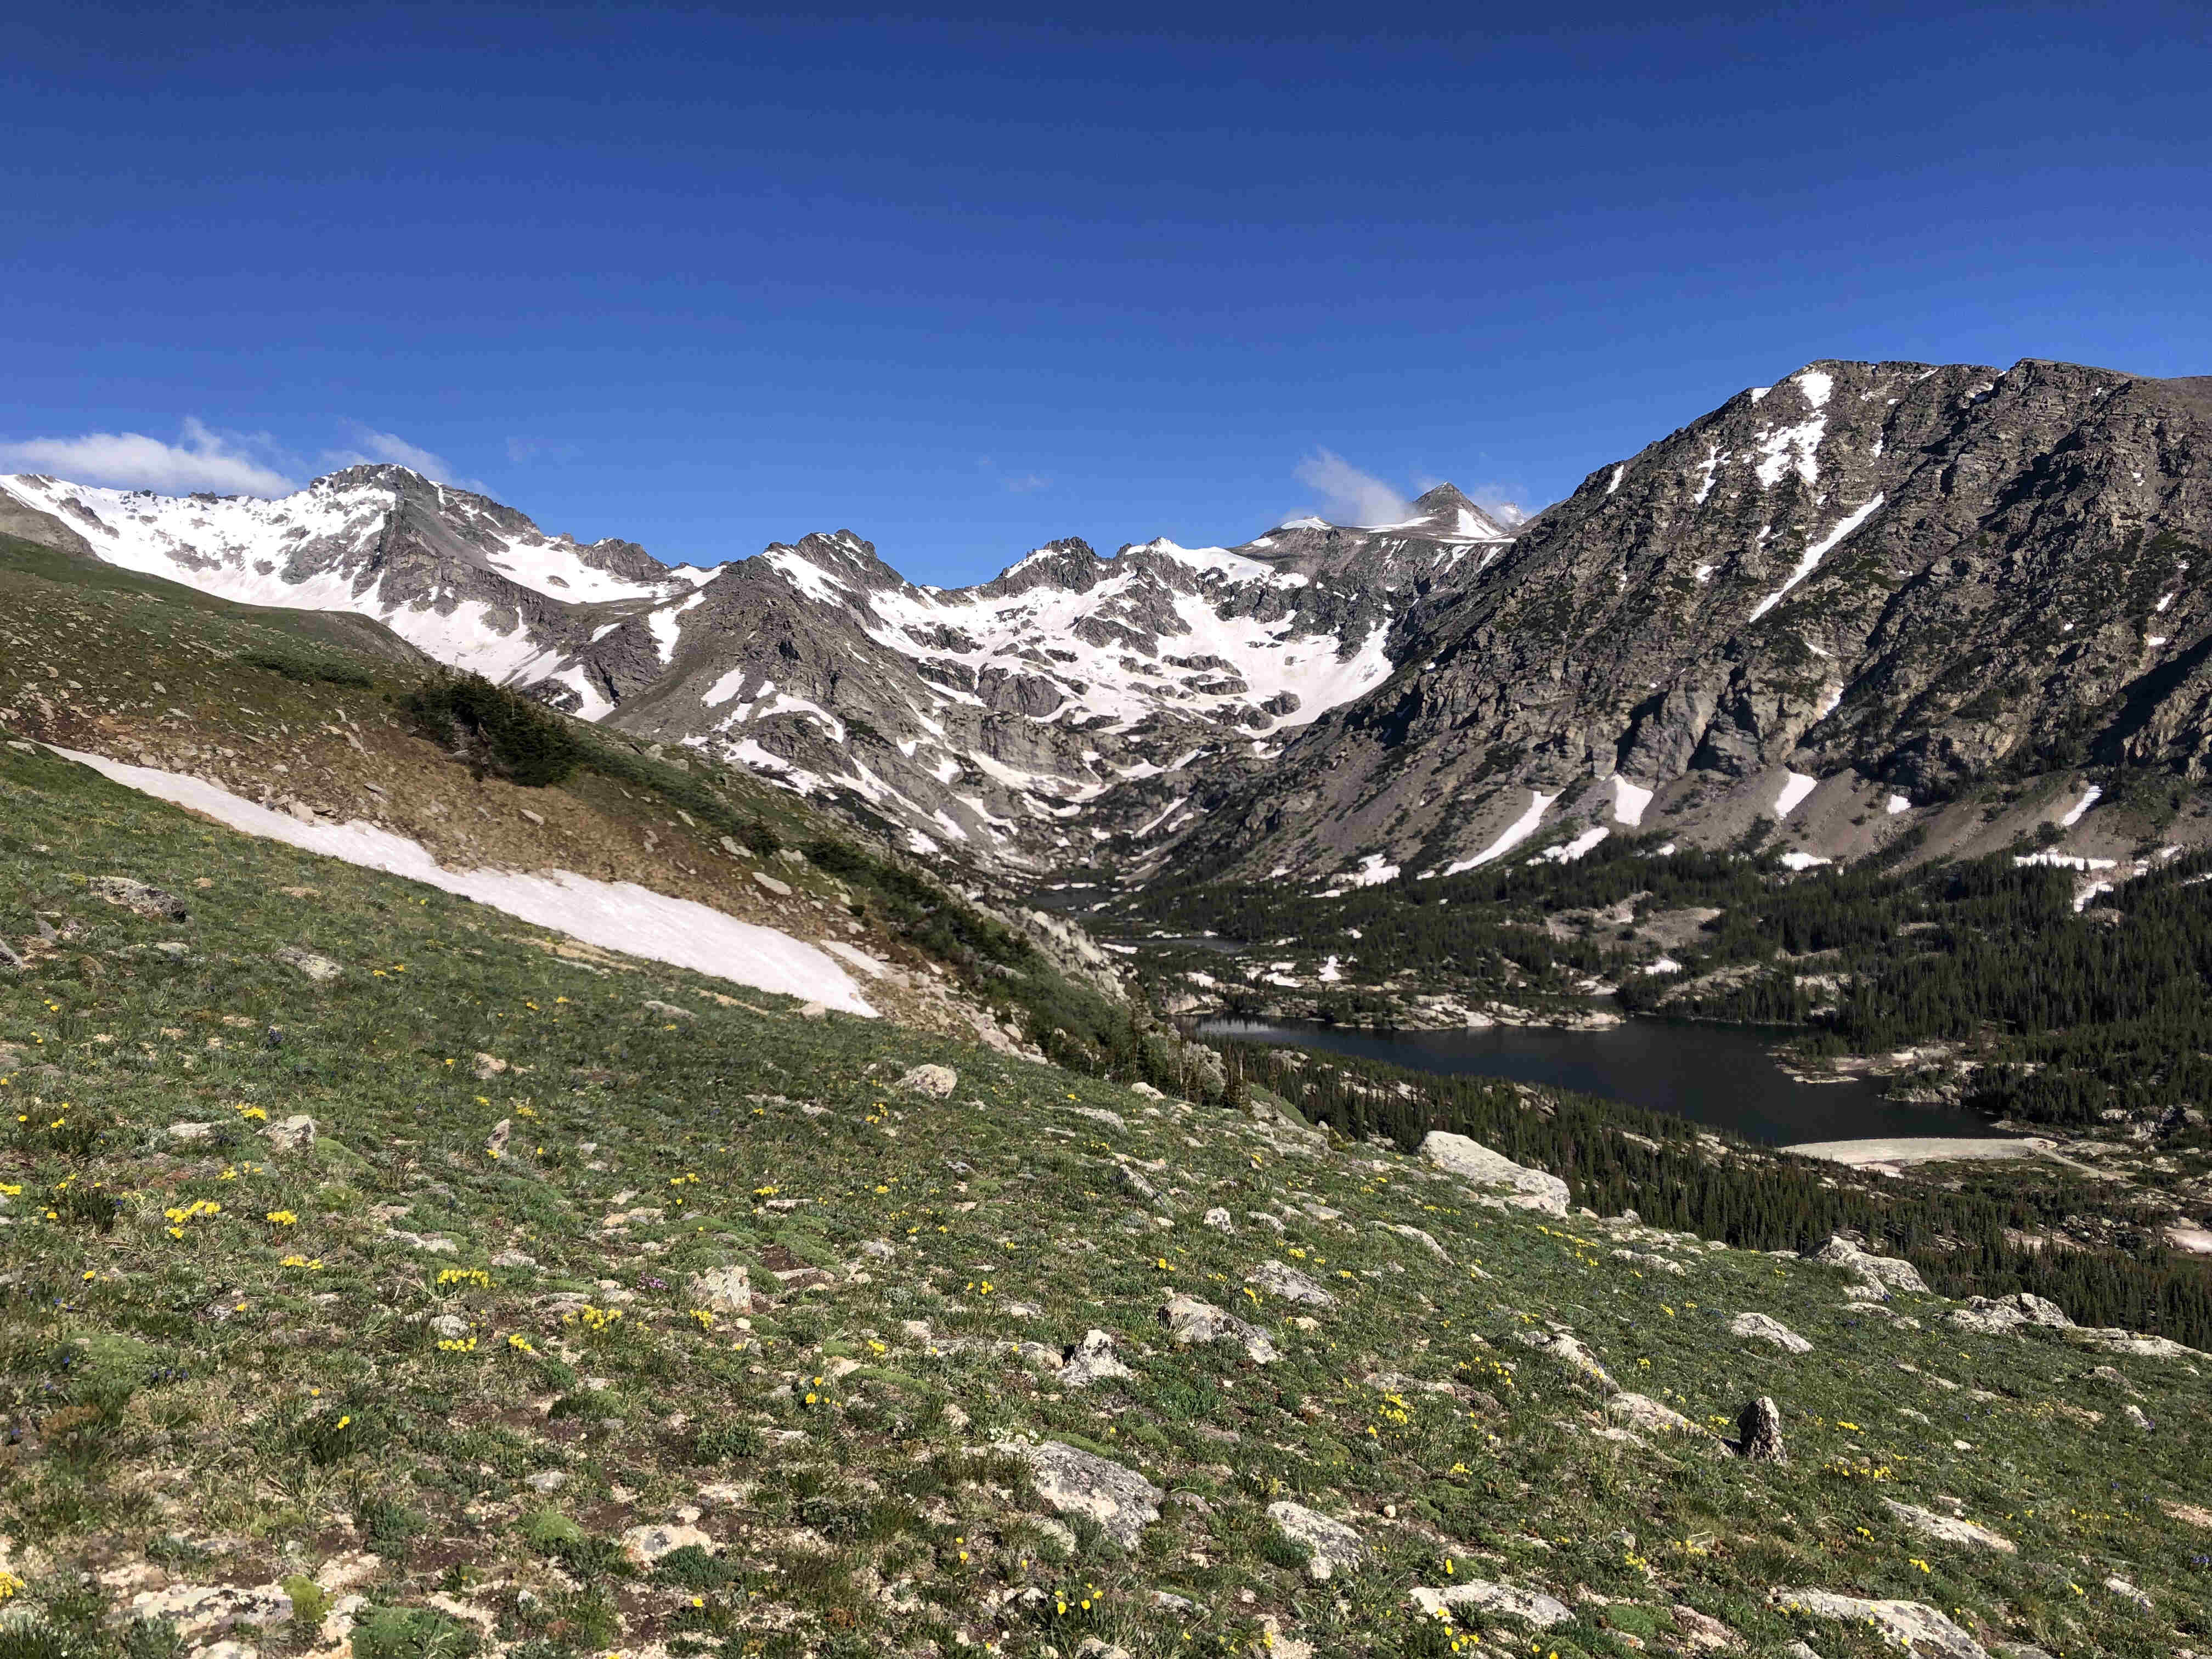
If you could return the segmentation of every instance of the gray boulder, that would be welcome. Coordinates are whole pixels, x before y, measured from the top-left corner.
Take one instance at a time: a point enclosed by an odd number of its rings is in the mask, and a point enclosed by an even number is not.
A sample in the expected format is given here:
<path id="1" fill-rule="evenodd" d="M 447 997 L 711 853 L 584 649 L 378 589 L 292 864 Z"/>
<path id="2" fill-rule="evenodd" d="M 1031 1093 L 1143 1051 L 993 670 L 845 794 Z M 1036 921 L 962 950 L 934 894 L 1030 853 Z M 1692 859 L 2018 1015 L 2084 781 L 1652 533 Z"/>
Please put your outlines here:
<path id="1" fill-rule="evenodd" d="M 1326 1309 L 1336 1306 L 1336 1297 L 1308 1276 L 1275 1259 L 1270 1259 L 1244 1275 L 1246 1281 L 1258 1286 L 1264 1292 L 1296 1304 Z"/>
<path id="2" fill-rule="evenodd" d="M 1773 1399 L 1761 1395 L 1747 1404 L 1739 1416 L 1737 1449 L 1739 1455 L 1750 1461 L 1787 1462 L 1788 1457 L 1782 1431 L 1781 1414 Z"/>
<path id="3" fill-rule="evenodd" d="M 1135 1548 L 1146 1525 L 1158 1519 L 1163 1492 L 1135 1473 L 1115 1462 L 1057 1441 L 997 1443 L 994 1449 L 1019 1455 L 1028 1462 L 1039 1494 L 1060 1514 L 1085 1516 L 1123 1548 Z"/>
<path id="4" fill-rule="evenodd" d="M 1133 1373 L 1115 1353 L 1113 1338 L 1103 1330 L 1092 1328 L 1081 1340 L 1066 1349 L 1060 1381 L 1069 1389 L 1081 1389 L 1103 1381 L 1127 1378 Z"/>
<path id="5" fill-rule="evenodd" d="M 1170 1298 L 1159 1316 L 1172 1341 L 1180 1346 L 1204 1346 L 1224 1340 L 1241 1345 L 1249 1359 L 1261 1364 L 1273 1363 L 1280 1357 L 1265 1330 L 1199 1298 L 1180 1293 Z"/>
<path id="6" fill-rule="evenodd" d="M 1545 1172 L 1526 1168 L 1465 1135 L 1438 1131 L 1427 1133 L 1420 1146 L 1420 1156 L 1448 1174 L 1468 1183 L 1480 1192 L 1499 1195 L 1506 1204 L 1565 1217 L 1570 1188 L 1563 1180 Z"/>
<path id="7" fill-rule="evenodd" d="M 1268 1504 L 1267 1512 L 1285 1540 L 1309 1550 L 1308 1573 L 1317 1583 L 1328 1582 L 1336 1572 L 1354 1571 L 1367 1559 L 1368 1549 L 1359 1534 L 1352 1528 L 1292 1502 L 1280 1501 Z"/>

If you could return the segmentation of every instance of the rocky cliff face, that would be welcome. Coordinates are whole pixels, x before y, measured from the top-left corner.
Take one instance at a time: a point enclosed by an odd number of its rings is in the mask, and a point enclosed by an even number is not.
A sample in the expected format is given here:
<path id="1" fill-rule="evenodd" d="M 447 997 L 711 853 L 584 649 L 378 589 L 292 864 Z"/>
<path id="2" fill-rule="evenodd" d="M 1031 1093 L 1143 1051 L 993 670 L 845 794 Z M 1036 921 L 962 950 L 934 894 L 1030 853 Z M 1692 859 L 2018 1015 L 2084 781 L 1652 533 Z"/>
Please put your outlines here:
<path id="1" fill-rule="evenodd" d="M 1464 866 L 1523 843 L 1575 840 L 1630 825 L 1726 840 L 1762 817 L 1808 825 L 1820 852 L 1860 851 L 1978 778 L 2060 774 L 2089 764 L 2163 765 L 2200 774 L 2212 738 L 2212 607 L 2201 582 L 2212 532 L 2212 380 L 2158 381 L 2072 366 L 2026 361 L 2012 368 L 1823 362 L 1750 392 L 1586 482 L 1525 528 L 1487 580 L 1438 590 L 1403 620 L 1399 667 L 1384 686 L 1316 721 L 1273 768 L 1265 786 L 1217 779 L 1205 798 L 1204 851 L 1253 868 L 1328 869 L 1361 852 L 1412 871 Z"/>

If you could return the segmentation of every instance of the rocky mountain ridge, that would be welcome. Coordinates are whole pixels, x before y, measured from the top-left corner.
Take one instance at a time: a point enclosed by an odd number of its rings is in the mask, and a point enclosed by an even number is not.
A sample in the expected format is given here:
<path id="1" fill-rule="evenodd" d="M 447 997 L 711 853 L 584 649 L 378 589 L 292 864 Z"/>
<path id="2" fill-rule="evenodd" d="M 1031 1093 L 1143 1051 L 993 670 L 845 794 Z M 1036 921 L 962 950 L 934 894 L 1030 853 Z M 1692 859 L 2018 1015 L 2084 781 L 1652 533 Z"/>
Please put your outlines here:
<path id="1" fill-rule="evenodd" d="M 1209 755 L 1264 763 L 1296 726 L 1386 678 L 1397 621 L 1423 596 L 1490 568 L 1511 534 L 1448 484 L 1428 492 L 1402 522 L 1370 530 L 1303 519 L 1236 549 L 1186 549 L 1162 538 L 1102 558 L 1078 538 L 1048 544 L 980 586 L 949 591 L 910 584 L 852 531 L 814 534 L 715 569 L 662 567 L 633 543 L 550 537 L 515 510 L 394 466 L 357 466 L 277 501 L 95 489 L 35 475 L 0 478 L 0 510 L 18 534 L 247 603 L 370 615 L 432 658 L 526 688 L 583 719 L 749 766 L 804 793 L 835 800 L 891 830 L 908 848 L 1042 863 L 1085 859 L 1109 830 L 1072 823 L 1109 789 L 1172 774 Z M 1156 832 L 1173 826 L 1177 791 L 1162 785 L 1122 794 L 1122 827 Z"/>

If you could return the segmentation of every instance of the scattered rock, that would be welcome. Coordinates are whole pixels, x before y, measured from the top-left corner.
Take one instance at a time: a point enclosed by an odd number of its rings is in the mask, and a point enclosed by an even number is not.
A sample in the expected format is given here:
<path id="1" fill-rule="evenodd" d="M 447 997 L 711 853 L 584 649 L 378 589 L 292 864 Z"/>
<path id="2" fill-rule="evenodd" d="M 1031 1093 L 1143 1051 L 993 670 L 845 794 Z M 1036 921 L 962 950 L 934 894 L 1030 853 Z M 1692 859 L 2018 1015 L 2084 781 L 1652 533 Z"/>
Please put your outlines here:
<path id="1" fill-rule="evenodd" d="M 273 1152 L 295 1152 L 312 1147 L 317 1139 L 318 1123 L 313 1116 L 295 1115 L 269 1123 L 263 1132 Z"/>
<path id="2" fill-rule="evenodd" d="M 502 1059 L 485 1052 L 477 1052 L 474 1056 L 474 1074 L 479 1081 L 489 1081 L 509 1071 L 509 1063 Z"/>
<path id="3" fill-rule="evenodd" d="M 1811 1351 L 1813 1344 L 1771 1316 L 1761 1313 L 1747 1312 L 1737 1315 L 1730 1322 L 1729 1328 L 1731 1334 L 1739 1337 L 1767 1341 L 1790 1352 L 1801 1353 Z"/>
<path id="4" fill-rule="evenodd" d="M 211 1122 L 198 1121 L 183 1121 L 171 1124 L 165 1132 L 171 1140 L 181 1144 L 191 1144 L 208 1140 L 213 1137 L 216 1126 Z"/>
<path id="5" fill-rule="evenodd" d="M 1229 1212 L 1224 1207 L 1214 1206 L 1207 1210 L 1202 1218 L 1202 1224 L 1225 1235 L 1234 1235 L 1235 1229 Z"/>
<path id="6" fill-rule="evenodd" d="M 87 882 L 87 894 L 141 915 L 181 922 L 188 920 L 189 913 L 183 902 L 170 893 L 129 877 L 94 877 Z"/>
<path id="7" fill-rule="evenodd" d="M 1045 1501 L 1060 1513 L 1087 1516 L 1123 1548 L 1135 1548 L 1145 1525 L 1158 1519 L 1162 1492 L 1140 1476 L 1118 1464 L 1058 1441 L 1040 1443 L 999 1443 L 994 1449 L 1020 1455 L 1030 1463 L 1035 1485 Z"/>
<path id="8" fill-rule="evenodd" d="M 1410 1592 L 1413 1601 L 1431 1617 L 1441 1611 L 1471 1607 L 1486 1613 L 1522 1620 L 1540 1630 L 1567 1621 L 1573 1614 L 1563 1602 L 1547 1594 L 1477 1579 L 1442 1588 L 1416 1587 Z"/>
<path id="9" fill-rule="evenodd" d="M 732 1264 L 708 1268 L 692 1273 L 687 1280 L 686 1291 L 694 1305 L 708 1311 L 727 1315 L 749 1315 L 753 1310 L 753 1297 L 750 1288 L 748 1267 Z"/>
<path id="10" fill-rule="evenodd" d="M 2105 1589 L 2144 1612 L 2153 1611 L 2154 1603 L 2150 1596 L 2125 1579 L 2116 1576 L 2107 1576 L 2102 1582 Z"/>
<path id="11" fill-rule="evenodd" d="M 779 897 L 790 897 L 793 890 L 789 884 L 778 878 L 761 871 L 756 871 L 752 872 L 752 879 L 766 891 Z"/>
<path id="12" fill-rule="evenodd" d="M 1124 1163 L 1116 1164 L 1117 1180 L 1123 1189 L 1141 1200 L 1148 1202 L 1158 1200 L 1158 1194 L 1156 1188 L 1141 1173 Z"/>
<path id="13" fill-rule="evenodd" d="M 906 1091 L 924 1094 L 938 1098 L 947 1098 L 957 1086 L 957 1074 L 952 1068 L 936 1064 L 925 1064 L 913 1067 L 901 1078 L 898 1086 Z"/>
<path id="14" fill-rule="evenodd" d="M 1081 1340 L 1066 1349 L 1060 1379 L 1066 1388 L 1082 1389 L 1101 1381 L 1127 1378 L 1133 1374 L 1115 1354 L 1112 1337 L 1103 1330 L 1091 1328 Z"/>
<path id="15" fill-rule="evenodd" d="M 1224 1340 L 1240 1343 L 1250 1360 L 1261 1364 L 1273 1363 L 1279 1356 L 1266 1331 L 1195 1297 L 1177 1293 L 1163 1308 L 1159 1316 L 1173 1341 L 1180 1346 L 1206 1345 Z"/>
<path id="16" fill-rule="evenodd" d="M 1676 1626 L 1682 1633 L 1691 1649 L 1698 1650 L 1717 1650 L 1741 1646 L 1741 1637 L 1724 1623 L 1684 1604 L 1674 1604 L 1670 1610 Z"/>
<path id="17" fill-rule="evenodd" d="M 565 1486 L 568 1479 L 567 1472 L 557 1469 L 536 1471 L 526 1478 L 526 1484 L 540 1494 L 549 1494 Z"/>
<path id="18" fill-rule="evenodd" d="M 1436 1130 L 1425 1136 L 1419 1154 L 1441 1170 L 1480 1190 L 1502 1194 L 1506 1203 L 1562 1217 L 1567 1215 L 1568 1187 L 1559 1177 L 1520 1165 L 1465 1135 Z"/>
<path id="19" fill-rule="evenodd" d="M 327 982 L 339 977 L 343 972 L 343 966 L 331 959 L 295 945 L 287 945 L 272 953 L 276 961 L 295 969 L 310 980 L 319 983 Z"/>
<path id="20" fill-rule="evenodd" d="M 1782 1463 L 1789 1461 L 1782 1431 L 1782 1419 L 1778 1407 L 1771 1398 L 1762 1395 L 1746 1405 L 1739 1417 L 1736 1449 L 1744 1459 Z"/>
<path id="21" fill-rule="evenodd" d="M 1449 1264 L 1450 1258 L 1438 1241 L 1423 1229 L 1405 1224 L 1371 1223 L 1380 1230 L 1394 1233 L 1419 1245 L 1437 1261 Z"/>
<path id="22" fill-rule="evenodd" d="M 1686 1268 L 1681 1262 L 1650 1252 L 1641 1252 L 1617 1247 L 1610 1253 L 1613 1258 L 1628 1262 L 1633 1267 L 1647 1271 L 1656 1272 L 1675 1276 L 1686 1276 Z"/>
<path id="23" fill-rule="evenodd" d="M 1244 1275 L 1246 1281 L 1258 1285 L 1263 1291 L 1296 1304 L 1322 1308 L 1334 1307 L 1337 1299 L 1312 1279 L 1279 1261 L 1271 1258 Z"/>
<path id="24" fill-rule="evenodd" d="M 1338 1571 L 1355 1571 L 1366 1559 L 1368 1551 L 1359 1534 L 1350 1527 L 1292 1502 L 1280 1501 L 1268 1504 L 1267 1512 L 1285 1540 L 1309 1549 L 1308 1573 L 1317 1583 L 1328 1581 Z"/>
<path id="25" fill-rule="evenodd" d="M 1961 1519 L 1940 1515 L 1897 1500 L 1884 1498 L 1884 1506 L 1893 1517 L 1922 1534 L 1948 1543 L 2015 1554 L 2017 1547 L 2013 1541 L 1977 1524 Z"/>
<path id="26" fill-rule="evenodd" d="M 659 1000 L 648 999 L 641 1005 L 644 1011 L 658 1018 L 666 1021 L 690 1022 L 697 1019 L 696 1011 Z"/>
<path id="27" fill-rule="evenodd" d="M 693 1546 L 711 1555 L 718 1547 L 711 1537 L 696 1526 L 679 1523 L 633 1527 L 621 1534 L 621 1542 L 626 1557 L 635 1565 L 650 1565 L 678 1549 Z"/>
<path id="28" fill-rule="evenodd" d="M 2130 1401 L 2124 1404 L 2121 1408 L 2121 1413 L 2133 1427 L 2145 1433 L 2154 1432 L 2155 1425 L 2140 1407 Z"/>
<path id="29" fill-rule="evenodd" d="M 1991 1659 L 1986 1649 L 1949 1619 L 1924 1603 L 1893 1600 L 1872 1601 L 1806 1588 L 1778 1588 L 1769 1591 L 1769 1601 L 1787 1610 L 1863 1625 L 1870 1623 L 1918 1656 L 1941 1656 L 1941 1659 Z"/>

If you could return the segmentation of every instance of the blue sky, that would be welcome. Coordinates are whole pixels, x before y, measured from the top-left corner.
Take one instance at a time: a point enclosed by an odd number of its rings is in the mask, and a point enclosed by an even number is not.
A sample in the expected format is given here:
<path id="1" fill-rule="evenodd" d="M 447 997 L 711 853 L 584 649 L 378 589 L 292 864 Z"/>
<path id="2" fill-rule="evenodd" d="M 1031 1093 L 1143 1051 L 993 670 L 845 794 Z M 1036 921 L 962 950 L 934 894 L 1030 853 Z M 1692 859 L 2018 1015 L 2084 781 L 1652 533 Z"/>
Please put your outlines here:
<path id="1" fill-rule="evenodd" d="M 671 561 L 718 562 L 819 528 L 852 527 L 917 580 L 976 580 L 1051 536 L 1235 543 L 1299 510 L 1370 513 L 1439 479 L 1534 507 L 1734 394 L 1817 358 L 2074 359 L 2156 375 L 2212 373 L 2212 25 L 2203 5 L 1950 6 L 1577 6 L 1325 9 L 1115 6 L 1110 29 L 973 11 L 775 21 L 717 8 L 52 7 L 1 34 L 0 465 L 136 485 L 279 489 L 352 456 L 398 459 L 488 489 L 558 532 L 631 538 Z"/>

